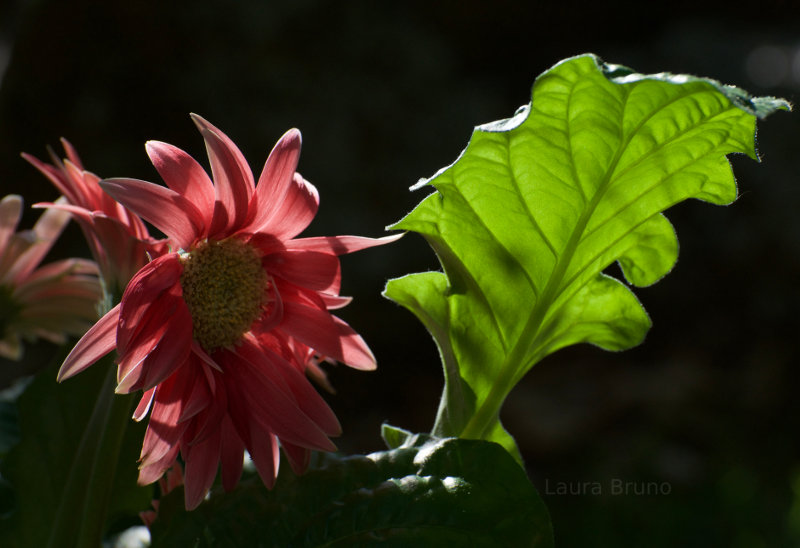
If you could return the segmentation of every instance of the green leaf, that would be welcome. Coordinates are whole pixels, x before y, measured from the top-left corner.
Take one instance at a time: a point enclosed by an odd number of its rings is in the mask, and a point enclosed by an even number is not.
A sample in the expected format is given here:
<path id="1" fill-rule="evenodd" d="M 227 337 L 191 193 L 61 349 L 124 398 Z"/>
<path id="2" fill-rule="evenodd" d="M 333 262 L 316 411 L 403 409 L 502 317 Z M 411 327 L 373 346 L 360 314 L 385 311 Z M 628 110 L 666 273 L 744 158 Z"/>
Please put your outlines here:
<path id="1" fill-rule="evenodd" d="M 143 437 L 144 425 L 130 421 L 131 399 L 114 395 L 115 371 L 110 359 L 105 359 L 78 376 L 60 385 L 56 383 L 56 372 L 62 360 L 58 359 L 39 373 L 17 400 L 21 439 L 2 461 L 2 476 L 14 489 L 15 504 L 12 512 L 0 521 L 0 546 L 11 548 L 39 548 L 47 546 L 99 546 L 102 536 L 139 523 L 138 512 L 149 507 L 153 488 L 137 486 L 137 461 Z M 105 426 L 116 422 L 130 425 L 123 429 Z"/>
<path id="2" fill-rule="evenodd" d="M 783 99 L 753 98 L 741 90 L 706 79 L 669 74 L 641 75 L 623 67 L 605 64 L 591 54 L 564 60 L 540 76 L 533 86 L 531 104 L 521 108 L 513 118 L 478 127 L 457 161 L 411 189 L 432 185 L 436 190 L 392 228 L 420 232 L 435 250 L 445 271 L 409 275 L 389 282 L 384 295 L 411 310 L 435 337 L 444 367 L 446 383 L 433 435 L 495 440 L 515 452 L 515 442 L 499 423 L 499 409 L 510 390 L 535 363 L 561 347 L 584 342 L 609 350 L 625 350 L 641 342 L 652 322 L 628 286 L 602 272 L 617 260 L 629 285 L 644 286 L 656 282 L 676 264 L 678 245 L 672 226 L 660 212 L 690 197 L 716 204 L 729 204 L 738 195 L 727 154 L 740 152 L 757 159 L 754 145 L 755 119 L 790 106 Z"/>
<path id="3" fill-rule="evenodd" d="M 394 449 L 402 446 L 414 435 L 410 431 L 387 424 L 383 424 L 381 428 L 381 436 L 390 449 Z"/>
<path id="4" fill-rule="evenodd" d="M 178 546 L 221 547 L 404 546 L 498 546 L 553 547 L 552 532 L 547 510 L 523 471 L 502 448 L 493 443 L 473 440 L 437 439 L 413 434 L 398 448 L 365 456 L 343 457 L 327 456 L 321 465 L 298 477 L 283 470 L 273 491 L 267 491 L 256 477 L 244 480 L 237 489 L 228 494 L 212 493 L 212 497 L 193 512 L 184 512 L 182 490 L 178 489 L 160 500 L 158 518 L 151 529 L 154 548 Z"/>

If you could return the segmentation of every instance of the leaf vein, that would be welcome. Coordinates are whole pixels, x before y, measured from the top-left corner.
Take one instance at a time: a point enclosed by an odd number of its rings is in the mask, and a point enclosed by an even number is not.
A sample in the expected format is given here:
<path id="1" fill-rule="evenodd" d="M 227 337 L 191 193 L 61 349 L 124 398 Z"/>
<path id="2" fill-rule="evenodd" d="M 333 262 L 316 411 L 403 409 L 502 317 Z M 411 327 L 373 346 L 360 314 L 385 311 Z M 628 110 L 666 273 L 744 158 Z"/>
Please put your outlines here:
<path id="1" fill-rule="evenodd" d="M 539 234 L 543 241 L 554 257 L 557 257 L 557 251 L 535 218 L 530 208 L 527 200 L 523 193 L 513 168 L 514 164 L 511 157 L 511 133 L 506 134 L 507 144 L 506 148 L 507 154 L 508 169 L 511 182 L 522 203 L 526 214 L 532 226 Z M 539 292 L 536 286 L 527 274 L 527 270 L 520 264 L 523 271 L 526 271 L 526 275 L 537 297 Z"/>

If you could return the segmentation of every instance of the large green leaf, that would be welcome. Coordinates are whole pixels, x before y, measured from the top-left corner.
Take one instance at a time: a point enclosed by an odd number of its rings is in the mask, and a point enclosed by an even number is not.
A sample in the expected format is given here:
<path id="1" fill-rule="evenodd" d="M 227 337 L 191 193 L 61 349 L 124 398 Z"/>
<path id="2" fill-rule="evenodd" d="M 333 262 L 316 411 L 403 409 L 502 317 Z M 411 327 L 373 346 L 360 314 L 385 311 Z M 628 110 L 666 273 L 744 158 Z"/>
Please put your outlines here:
<path id="1" fill-rule="evenodd" d="M 363 456 L 342 457 L 327 456 L 323 463 L 300 477 L 283 470 L 274 489 L 268 493 L 256 476 L 245 480 L 229 494 L 215 493 L 194 512 L 184 511 L 182 490 L 178 489 L 160 500 L 158 517 L 152 528 L 152 548 L 186 546 L 223 548 L 228 547 L 396 546 L 401 547 L 479 546 L 553 547 L 552 531 L 547 510 L 523 471 L 502 447 L 490 442 L 454 439 L 426 439 L 412 435 L 398 448 Z"/>
<path id="2" fill-rule="evenodd" d="M 644 76 L 586 55 L 565 60 L 538 77 L 533 87 L 532 101 L 512 118 L 476 128 L 470 142 L 456 162 L 412 188 L 432 185 L 436 190 L 392 228 L 420 232 L 435 249 L 445 273 L 427 272 L 389 281 L 385 295 L 411 310 L 435 337 L 444 365 L 446 385 L 433 434 L 495 440 L 515 452 L 515 443 L 498 422 L 499 409 L 510 390 L 533 365 L 559 348 L 585 341 L 609 350 L 622 350 L 640 343 L 651 324 L 648 316 L 628 286 L 602 272 L 617 260 L 629 285 L 644 286 L 658 281 L 676 262 L 678 244 L 673 228 L 660 212 L 681 201 L 694 198 L 716 204 L 730 204 L 738 193 L 726 154 L 740 152 L 755 159 L 754 138 L 756 118 L 790 106 L 783 99 L 753 98 L 740 90 L 707 79 L 666 74 Z"/>

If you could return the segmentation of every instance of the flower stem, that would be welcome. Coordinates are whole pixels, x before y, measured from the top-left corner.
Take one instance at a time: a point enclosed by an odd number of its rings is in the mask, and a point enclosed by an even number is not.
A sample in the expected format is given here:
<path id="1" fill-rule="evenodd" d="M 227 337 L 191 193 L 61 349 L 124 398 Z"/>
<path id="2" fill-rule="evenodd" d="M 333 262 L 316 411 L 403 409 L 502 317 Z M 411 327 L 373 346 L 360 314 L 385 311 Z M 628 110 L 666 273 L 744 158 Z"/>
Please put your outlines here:
<path id="1" fill-rule="evenodd" d="M 113 355 L 105 358 L 102 362 L 109 369 L 97 393 L 97 399 L 73 460 L 70 471 L 55 518 L 48 543 L 48 548 L 96 548 L 100 545 L 105 529 L 106 515 L 123 438 L 129 419 L 133 400 L 131 395 L 118 396 L 114 392 L 116 374 L 112 361 Z"/>

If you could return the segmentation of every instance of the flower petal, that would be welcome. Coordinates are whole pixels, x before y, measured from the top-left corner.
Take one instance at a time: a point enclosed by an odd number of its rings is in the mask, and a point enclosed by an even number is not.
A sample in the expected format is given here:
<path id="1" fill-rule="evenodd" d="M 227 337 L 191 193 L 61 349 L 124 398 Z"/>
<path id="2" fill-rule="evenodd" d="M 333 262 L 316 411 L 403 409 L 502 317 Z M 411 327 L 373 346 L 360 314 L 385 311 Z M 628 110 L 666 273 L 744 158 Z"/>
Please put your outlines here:
<path id="1" fill-rule="evenodd" d="M 243 441 L 237 433 L 229 415 L 226 415 L 221 425 L 221 463 L 223 488 L 229 492 L 235 487 L 241 476 L 243 468 L 243 462 L 245 446 Z"/>
<path id="2" fill-rule="evenodd" d="M 293 284 L 317 291 L 338 293 L 341 277 L 340 262 L 337 256 L 332 254 L 309 251 L 297 251 L 271 254 L 262 260 L 264 267 L 272 274 L 280 277 Z"/>
<path id="3" fill-rule="evenodd" d="M 211 389 L 204 375 L 200 374 L 201 369 L 203 366 L 195 355 L 192 355 L 186 369 L 189 373 L 190 380 L 184 381 L 190 389 L 187 393 L 189 394 L 187 398 L 179 420 L 182 422 L 189 420 L 214 403 Z"/>
<path id="4" fill-rule="evenodd" d="M 60 141 L 69 161 L 76 165 L 79 169 L 83 170 L 84 168 L 77 152 L 73 145 L 66 139 L 62 137 L 59 141 Z"/>
<path id="5" fill-rule="evenodd" d="M 262 481 L 268 489 L 272 489 L 278 474 L 280 454 L 278 442 L 275 436 L 271 434 L 265 435 L 257 431 L 254 423 L 251 423 L 251 441 L 247 446 L 256 469 Z"/>
<path id="6" fill-rule="evenodd" d="M 341 340 L 343 356 L 339 361 L 355 369 L 366 371 L 376 370 L 377 366 L 375 357 L 361 336 L 350 327 L 346 322 L 335 316 L 333 316 Z"/>
<path id="7" fill-rule="evenodd" d="M 195 340 L 193 340 L 192 345 L 192 352 L 198 357 L 207 365 L 211 368 L 219 372 L 223 372 L 222 368 L 215 362 L 211 356 L 209 356 L 199 343 Z M 213 393 L 215 384 L 211 376 L 209 379 L 209 384 Z"/>
<path id="8" fill-rule="evenodd" d="M 11 281 L 15 284 L 19 284 L 32 273 L 50 250 L 70 219 L 70 214 L 55 209 L 51 209 L 44 212 L 34 225 L 33 232 L 35 239 L 34 243 L 17 258 L 14 264 L 5 275 L 6 279 Z M 56 203 L 65 203 L 65 198 L 61 197 Z"/>
<path id="9" fill-rule="evenodd" d="M 132 418 L 136 421 L 139 422 L 146 416 L 150 409 L 154 398 L 155 388 L 151 388 L 151 389 L 145 392 L 140 400 L 140 401 L 135 410 Z"/>
<path id="10" fill-rule="evenodd" d="M 279 209 L 261 225 L 253 225 L 252 230 L 259 232 L 266 232 L 281 240 L 292 238 L 301 232 L 310 224 L 317 212 L 319 205 L 319 195 L 316 188 L 299 174 L 295 173 L 286 195 Z"/>
<path id="11" fill-rule="evenodd" d="M 132 179 L 115 178 L 102 180 L 99 185 L 117 201 L 152 224 L 175 242 L 176 247 L 187 249 L 201 235 L 204 224 L 203 216 L 189 200 L 171 189 L 148 182 Z"/>
<path id="12" fill-rule="evenodd" d="M 257 423 L 261 430 L 259 435 L 263 436 L 267 432 L 271 432 L 294 443 L 314 449 L 332 451 L 335 447 L 318 425 L 299 407 L 290 391 L 282 386 L 283 382 L 282 376 L 274 371 L 275 365 L 269 362 L 267 356 L 260 356 L 256 365 L 241 355 L 241 348 L 249 344 L 246 340 L 238 350 L 239 356 L 236 367 L 226 367 L 226 375 L 230 381 L 225 384 L 231 392 L 228 399 L 228 405 L 234 417 L 237 430 L 243 435 L 242 429 L 248 424 Z M 251 446 L 246 438 L 245 443 Z"/>
<path id="13" fill-rule="evenodd" d="M 145 265 L 129 282 L 122 297 L 120 307 L 117 349 L 120 355 L 124 356 L 128 351 L 128 344 L 146 324 L 142 320 L 153 304 L 159 303 L 158 298 L 166 291 L 172 289 L 179 292 L 180 288 L 176 286 L 179 282 L 183 269 L 177 254 L 172 253 L 160 257 Z M 160 318 L 166 322 L 166 317 Z"/>
<path id="14" fill-rule="evenodd" d="M 9 195 L 4 197 L 0 203 L 0 257 L 4 253 L 9 240 L 14 233 L 19 222 L 21 215 L 23 201 L 21 197 L 17 195 Z"/>
<path id="15" fill-rule="evenodd" d="M 153 164 L 169 188 L 182 195 L 196 206 L 203 216 L 205 228 L 209 228 L 215 200 L 214 185 L 200 164 L 184 151 L 172 145 L 157 141 L 150 141 L 146 143 L 146 150 Z"/>
<path id="16" fill-rule="evenodd" d="M 147 230 L 140 218 L 133 214 L 104 192 L 99 185 L 100 178 L 96 175 L 85 170 L 75 150 L 67 140 L 61 139 L 62 144 L 68 158 L 61 161 L 52 149 L 49 149 L 52 165 L 42 162 L 27 154 L 21 155 L 50 180 L 59 191 L 72 205 L 86 209 L 92 214 L 102 213 L 122 223 L 127 229 L 128 233 L 138 239 L 148 239 Z"/>
<path id="17" fill-rule="evenodd" d="M 110 289 L 117 283 L 120 293 L 128 282 L 148 261 L 148 253 L 157 256 L 163 254 L 156 247 L 160 245 L 153 240 L 145 242 L 135 237 L 131 237 L 127 226 L 117 219 L 109 217 L 102 213 L 96 213 L 92 216 L 93 234 L 96 239 L 93 254 L 101 265 L 101 271 L 104 279 Z"/>
<path id="18" fill-rule="evenodd" d="M 182 453 L 186 464 L 184 477 L 185 499 L 185 506 L 188 511 L 195 509 L 202 501 L 214 482 L 219 464 L 220 454 L 221 432 L 218 428 L 213 434 L 200 442 L 186 448 Z"/>
<path id="19" fill-rule="evenodd" d="M 192 325 L 191 316 L 185 303 L 180 298 L 171 300 L 174 307 L 162 320 L 166 324 L 166 328 L 155 347 L 141 360 L 141 364 L 120 380 L 115 392 L 120 393 L 128 393 L 139 389 L 148 390 L 167 378 L 178 368 L 185 364 L 189 356 L 192 343 Z"/>
<path id="20" fill-rule="evenodd" d="M 220 130 L 196 114 L 191 115 L 204 138 L 213 176 L 217 203 L 208 236 L 227 236 L 236 228 L 242 227 L 247 216 L 249 203 L 254 191 L 254 182 L 251 170 L 238 147 Z"/>
<path id="21" fill-rule="evenodd" d="M 224 377 L 219 376 L 221 382 L 217 383 L 222 389 L 216 390 L 208 400 L 208 404 L 194 417 L 189 420 L 191 426 L 186 432 L 182 440 L 183 446 L 190 446 L 202 442 L 211 435 L 218 431 L 227 412 L 228 406 L 228 397 L 224 385 Z M 184 399 L 188 402 L 189 396 Z M 184 411 L 184 415 L 189 414 Z"/>
<path id="22" fill-rule="evenodd" d="M 40 202 L 30 206 L 34 209 L 58 209 L 69 213 L 81 220 L 91 222 L 92 220 L 92 212 L 84 207 L 72 205 L 73 204 L 67 203 Z"/>
<path id="23" fill-rule="evenodd" d="M 302 141 L 300 132 L 296 129 L 290 129 L 281 137 L 272 150 L 265 164 L 249 206 L 250 213 L 253 217 L 249 223 L 250 231 L 257 232 L 253 227 L 264 227 L 271 217 L 282 207 L 287 192 L 295 174 L 299 159 Z"/>
<path id="24" fill-rule="evenodd" d="M 69 179 L 64 171 L 43 162 L 30 154 L 22 153 L 22 157 L 44 175 L 56 188 L 64 196 L 73 204 L 82 206 L 85 205 L 82 196 L 91 194 L 91 190 L 86 188 L 82 179 L 75 181 Z M 55 155 L 53 159 L 55 166 L 63 167 L 63 163 Z"/>
<path id="25" fill-rule="evenodd" d="M 99 184 L 100 178 L 94 174 L 83 170 L 79 167 L 68 160 L 66 160 L 62 163 L 55 164 L 61 167 L 61 171 L 62 175 L 65 180 L 65 185 L 71 186 L 73 190 L 79 189 L 78 201 L 74 202 L 76 205 L 80 205 L 94 211 L 102 211 L 121 219 L 125 216 L 123 207 L 111 197 L 103 191 Z"/>
<path id="26" fill-rule="evenodd" d="M 140 485 L 147 485 L 160 479 L 168 469 L 174 465 L 179 451 L 180 444 L 176 443 L 169 448 L 168 452 L 158 459 L 148 461 L 140 465 L 139 476 L 137 482 Z"/>
<path id="27" fill-rule="evenodd" d="M 380 245 L 384 245 L 396 241 L 402 237 L 404 233 L 378 238 L 372 238 L 353 236 L 344 236 L 316 237 L 293 239 L 285 242 L 285 249 L 290 250 L 299 251 L 304 250 L 341 255 Z"/>
<path id="28" fill-rule="evenodd" d="M 328 436 L 337 436 L 341 434 L 341 427 L 335 415 L 326 402 L 313 387 L 306 376 L 271 350 L 268 346 L 260 345 L 255 341 L 251 339 L 253 344 L 243 344 L 238 351 L 254 364 L 261 362 L 262 371 L 268 369 L 274 374 L 280 375 L 286 385 L 294 396 L 302 411 Z"/>
<path id="29" fill-rule="evenodd" d="M 345 297 L 337 295 L 333 295 L 325 293 L 320 293 L 319 295 L 325 304 L 328 310 L 340 309 L 346 306 L 352 302 L 352 297 Z"/>
<path id="30" fill-rule="evenodd" d="M 360 370 L 374 370 L 376 366 L 375 358 L 361 337 L 344 322 L 325 310 L 321 310 L 290 301 L 285 301 L 283 319 L 280 325 L 280 329 L 322 354 Z"/>
<path id="31" fill-rule="evenodd" d="M 162 315 L 157 311 L 164 310 L 162 299 L 152 304 L 140 323 L 136 336 L 129 345 L 129 349 L 123 353 L 119 352 L 117 376 L 117 390 L 118 394 L 125 387 L 141 381 L 145 375 L 142 369 L 143 361 L 156 347 L 162 339 L 170 323 L 165 322 Z M 132 390 L 124 390 L 129 393 Z"/>
<path id="32" fill-rule="evenodd" d="M 311 451 L 309 449 L 297 446 L 281 439 L 281 446 L 289 461 L 290 466 L 295 474 L 299 475 L 305 472 L 310 462 Z"/>
<path id="33" fill-rule="evenodd" d="M 156 385 L 164 380 L 178 367 L 186 361 L 190 353 L 192 338 L 192 324 L 190 312 L 184 302 L 180 301 L 176 310 L 168 321 L 169 326 L 160 342 L 152 352 L 145 359 L 143 366 L 146 369 L 146 373 L 142 389 L 146 390 Z"/>
<path id="34" fill-rule="evenodd" d="M 127 225 L 118 218 L 111 217 L 100 211 L 91 211 L 85 208 L 65 203 L 53 203 L 41 202 L 33 205 L 33 208 L 51 208 L 69 212 L 82 227 L 107 286 L 111 287 L 115 284 L 126 284 L 147 261 L 148 247 L 151 253 L 161 255 L 155 248 L 158 244 L 154 241 L 146 242 L 131 233 L 131 229 L 137 230 L 137 224 Z M 138 217 L 129 217 L 140 221 Z M 126 210 L 120 206 L 123 211 L 128 215 Z"/>
<path id="35" fill-rule="evenodd" d="M 178 447 L 180 439 L 187 425 L 178 421 L 184 405 L 186 388 L 179 382 L 182 375 L 175 374 L 157 387 L 155 391 L 154 400 L 150 418 L 144 439 L 140 458 L 143 467 L 158 461 L 172 450 Z"/>
<path id="36" fill-rule="evenodd" d="M 119 315 L 120 304 L 113 308 L 92 326 L 78 342 L 66 358 L 57 375 L 57 381 L 61 382 L 84 370 L 115 348 L 116 342 L 116 334 Z"/>

